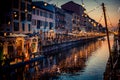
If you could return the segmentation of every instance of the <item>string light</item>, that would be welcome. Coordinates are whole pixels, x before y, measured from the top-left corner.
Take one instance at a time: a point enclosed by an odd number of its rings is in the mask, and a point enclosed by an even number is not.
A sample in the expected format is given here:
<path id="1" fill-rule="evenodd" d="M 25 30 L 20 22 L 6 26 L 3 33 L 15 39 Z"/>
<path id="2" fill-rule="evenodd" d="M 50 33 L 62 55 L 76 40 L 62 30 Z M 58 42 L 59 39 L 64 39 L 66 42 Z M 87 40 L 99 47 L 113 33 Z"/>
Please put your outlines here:
<path id="1" fill-rule="evenodd" d="M 92 12 L 100 7 L 102 5 L 100 5 L 91 10 L 87 12 L 87 14 Z"/>
<path id="2" fill-rule="evenodd" d="M 108 12 L 106 10 L 107 17 L 111 27 L 113 27 L 112 23 L 109 16 Z"/>
<path id="3" fill-rule="evenodd" d="M 102 15 L 101 15 L 99 20 L 98 23 L 100 23 L 102 21 L 103 17 L 103 12 Z"/>

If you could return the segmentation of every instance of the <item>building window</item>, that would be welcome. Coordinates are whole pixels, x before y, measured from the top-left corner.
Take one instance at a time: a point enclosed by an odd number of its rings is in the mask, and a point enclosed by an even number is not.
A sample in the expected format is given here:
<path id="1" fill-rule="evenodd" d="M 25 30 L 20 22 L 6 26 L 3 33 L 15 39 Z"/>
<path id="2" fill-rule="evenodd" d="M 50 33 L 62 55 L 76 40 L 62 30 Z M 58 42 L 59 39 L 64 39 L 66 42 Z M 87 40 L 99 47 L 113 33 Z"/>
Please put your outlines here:
<path id="1" fill-rule="evenodd" d="M 28 24 L 28 31 L 31 31 L 31 26 L 32 25 Z"/>
<path id="2" fill-rule="evenodd" d="M 43 16 L 46 17 L 47 17 L 47 12 L 43 12 Z"/>
<path id="3" fill-rule="evenodd" d="M 21 13 L 21 21 L 25 21 L 25 13 Z"/>
<path id="4" fill-rule="evenodd" d="M 40 26 L 42 26 L 43 22 L 44 21 L 40 21 Z"/>
<path id="5" fill-rule="evenodd" d="M 14 8 L 18 9 L 19 5 L 19 0 L 14 0 L 13 3 Z"/>
<path id="6" fill-rule="evenodd" d="M 32 10 L 32 8 L 30 4 L 27 4 L 27 9 L 30 13 Z"/>
<path id="7" fill-rule="evenodd" d="M 49 18 L 53 19 L 53 14 L 50 14 Z"/>
<path id="8" fill-rule="evenodd" d="M 14 22 L 14 31 L 19 31 L 19 23 L 18 22 Z"/>
<path id="9" fill-rule="evenodd" d="M 45 27 L 47 27 L 48 26 L 48 22 L 46 20 L 45 22 Z"/>
<path id="10" fill-rule="evenodd" d="M 32 12 L 35 16 L 35 9 L 33 9 Z"/>
<path id="11" fill-rule="evenodd" d="M 36 20 L 34 19 L 32 19 L 32 25 L 36 25 Z"/>
<path id="12" fill-rule="evenodd" d="M 25 9 L 25 2 L 21 2 L 21 10 L 24 11 Z"/>
<path id="13" fill-rule="evenodd" d="M 28 14 L 27 16 L 27 20 L 30 21 L 31 21 L 31 16 L 32 18 L 31 14 Z"/>
<path id="14" fill-rule="evenodd" d="M 38 20 L 37 21 L 37 29 L 40 29 L 40 26 L 42 26 L 42 21 Z"/>
<path id="15" fill-rule="evenodd" d="M 40 29 L 40 20 L 37 20 L 37 29 Z"/>
<path id="16" fill-rule="evenodd" d="M 48 14 L 46 13 L 48 12 L 45 12 L 45 16 L 46 18 Z"/>
<path id="17" fill-rule="evenodd" d="M 15 11 L 13 12 L 14 16 L 14 20 L 19 20 L 19 16 L 18 11 Z"/>
<path id="18" fill-rule="evenodd" d="M 43 12 L 44 14 L 43 13 L 44 17 L 47 17 L 47 12 Z"/>
<path id="19" fill-rule="evenodd" d="M 43 12 L 41 10 L 40 12 L 40 16 L 43 16 Z"/>
<path id="20" fill-rule="evenodd" d="M 39 10 L 37 10 L 37 15 L 39 15 Z"/>
<path id="21" fill-rule="evenodd" d="M 22 23 L 22 30 L 25 31 L 25 25 L 26 24 Z"/>
<path id="22" fill-rule="evenodd" d="M 52 29 L 53 25 L 53 23 L 51 22 L 49 23 L 50 27 L 49 29 Z"/>

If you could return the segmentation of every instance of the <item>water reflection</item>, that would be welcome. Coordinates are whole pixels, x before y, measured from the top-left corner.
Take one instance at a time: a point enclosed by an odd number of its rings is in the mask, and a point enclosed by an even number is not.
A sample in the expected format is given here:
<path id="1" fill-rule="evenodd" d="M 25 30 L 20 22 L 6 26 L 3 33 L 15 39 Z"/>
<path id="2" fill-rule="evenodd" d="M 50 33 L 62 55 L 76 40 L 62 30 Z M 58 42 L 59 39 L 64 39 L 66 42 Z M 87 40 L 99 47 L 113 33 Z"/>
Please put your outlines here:
<path id="1" fill-rule="evenodd" d="M 80 60 L 83 61 L 83 64 L 80 65 L 83 65 L 84 63 L 85 67 L 82 67 L 84 68 L 78 71 L 74 73 L 76 74 L 72 74 L 68 72 L 62 73 L 61 74 L 58 78 L 58 80 L 103 80 L 103 74 L 105 70 L 106 65 L 109 55 L 108 46 L 107 41 L 98 41 L 93 44 L 87 45 L 90 47 L 83 46 L 85 47 L 81 50 L 77 52 L 81 52 L 82 54 L 83 55 L 84 53 L 84 56 L 82 56 L 84 59 Z M 111 48 L 113 44 L 113 40 L 110 40 L 111 46 Z M 85 61 L 84 60 L 85 58 Z"/>
<path id="2" fill-rule="evenodd" d="M 101 41 L 96 41 L 98 42 L 93 42 L 85 45 L 82 47 L 73 48 L 69 53 L 70 54 L 72 55 L 66 56 L 66 59 L 60 61 L 58 65 L 62 73 L 75 73 L 85 68 L 86 64 L 85 63 L 93 51 L 95 51 L 100 45 L 101 47 Z M 65 52 L 67 53 L 69 52 Z"/>
<path id="3" fill-rule="evenodd" d="M 13 80 L 33 80 L 31 79 L 40 80 L 44 80 L 57 79 L 64 80 L 68 80 L 72 77 L 67 76 L 69 75 L 73 75 L 72 79 L 83 80 L 98 80 L 96 79 L 91 79 L 85 78 L 86 76 L 88 77 L 94 73 L 94 77 L 96 72 L 96 71 L 101 72 L 101 70 L 100 68 L 105 68 L 105 65 L 107 61 L 108 57 L 107 43 L 108 42 L 99 40 L 94 42 L 88 43 L 86 41 L 86 44 L 80 47 L 75 47 L 69 50 L 64 51 L 60 52 L 56 52 L 56 53 L 52 55 L 48 55 L 42 60 L 44 61 L 39 61 L 25 66 L 15 70 L 10 73 L 13 73 L 7 76 L 11 76 L 7 78 L 11 78 Z M 79 76 L 74 76 L 77 75 Z M 105 69 L 101 69 L 103 70 Z"/>
<path id="4" fill-rule="evenodd" d="M 91 56 L 93 51 L 94 51 L 101 46 L 102 42 L 103 41 L 94 41 L 96 42 L 87 43 L 83 46 L 79 47 L 75 47 L 71 49 L 60 53 L 55 53 L 58 55 L 46 56 L 46 59 L 42 62 L 46 64 L 43 65 L 45 65 L 43 69 L 43 72 L 45 72 L 45 76 L 46 76 L 50 79 L 51 77 L 52 79 L 56 77 L 57 76 L 64 74 L 77 74 L 77 72 L 81 72 L 85 70 L 84 69 L 86 66 L 86 62 L 89 58 L 89 56 Z M 41 79 L 45 79 L 46 77 L 43 78 L 43 75 L 42 78 L 40 76 L 40 80 Z"/>

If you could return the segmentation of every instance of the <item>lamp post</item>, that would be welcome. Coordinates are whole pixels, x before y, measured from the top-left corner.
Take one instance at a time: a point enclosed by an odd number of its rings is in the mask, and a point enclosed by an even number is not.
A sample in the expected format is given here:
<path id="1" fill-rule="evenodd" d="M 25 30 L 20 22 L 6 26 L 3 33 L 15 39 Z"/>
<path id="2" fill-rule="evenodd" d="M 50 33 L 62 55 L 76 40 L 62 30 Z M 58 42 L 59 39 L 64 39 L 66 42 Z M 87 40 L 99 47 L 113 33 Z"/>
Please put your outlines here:
<path id="1" fill-rule="evenodd" d="M 104 18 L 106 29 L 107 38 L 109 51 L 110 61 L 110 66 L 112 71 L 113 67 L 113 63 L 112 60 L 113 62 L 112 57 L 110 44 L 109 35 L 107 24 L 106 12 L 105 8 L 104 3 L 102 3 L 102 7 L 104 15 Z"/>
<path id="2" fill-rule="evenodd" d="M 119 18 L 118 29 L 118 36 L 119 48 L 120 46 L 120 20 Z"/>

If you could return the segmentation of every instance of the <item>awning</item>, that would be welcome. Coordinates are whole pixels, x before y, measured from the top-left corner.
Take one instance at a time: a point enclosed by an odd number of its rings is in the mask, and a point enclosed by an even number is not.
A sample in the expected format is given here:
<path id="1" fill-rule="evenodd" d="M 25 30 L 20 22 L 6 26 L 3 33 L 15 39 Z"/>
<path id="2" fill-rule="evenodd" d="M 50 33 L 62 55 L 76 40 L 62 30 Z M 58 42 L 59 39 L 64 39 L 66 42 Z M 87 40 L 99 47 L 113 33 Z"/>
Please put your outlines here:
<path id="1" fill-rule="evenodd" d="M 22 34 L 12 34 L 8 36 L 6 37 L 26 37 L 28 35 Z"/>

